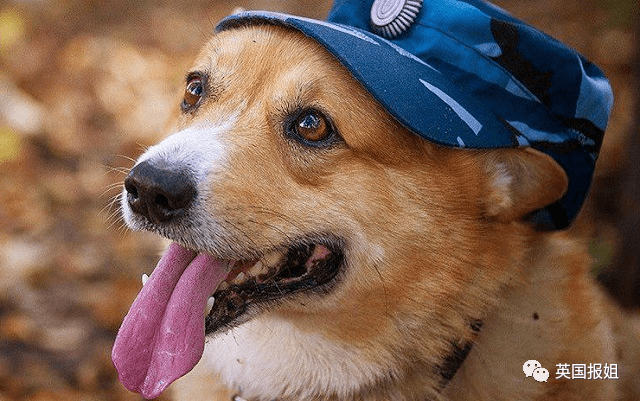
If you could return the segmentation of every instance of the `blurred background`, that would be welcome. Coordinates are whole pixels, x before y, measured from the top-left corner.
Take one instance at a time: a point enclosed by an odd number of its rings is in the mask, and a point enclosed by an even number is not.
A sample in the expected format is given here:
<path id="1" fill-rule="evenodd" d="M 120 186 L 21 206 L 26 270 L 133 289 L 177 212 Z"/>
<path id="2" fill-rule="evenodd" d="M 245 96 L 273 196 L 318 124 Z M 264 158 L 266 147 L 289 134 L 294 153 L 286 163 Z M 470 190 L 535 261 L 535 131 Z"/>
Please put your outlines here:
<path id="1" fill-rule="evenodd" d="M 140 400 L 121 386 L 110 360 L 110 350 L 119 325 L 140 288 L 140 276 L 151 271 L 157 261 L 161 245 L 153 235 L 125 231 L 114 202 L 127 169 L 143 150 L 166 134 L 165 127 L 178 109 L 185 71 L 219 20 L 237 7 L 273 10 L 324 19 L 331 1 L 291 0 L 267 1 L 254 0 L 164 1 L 138 0 L 4 0 L 0 2 L 0 400 Z M 627 308 L 638 308 L 640 273 L 638 253 L 640 218 L 640 145 L 634 86 L 638 76 L 638 0 L 499 0 L 497 4 L 577 49 L 601 67 L 611 80 L 617 98 L 599 162 L 591 196 L 573 231 L 588 240 L 594 260 L 594 272 Z"/>

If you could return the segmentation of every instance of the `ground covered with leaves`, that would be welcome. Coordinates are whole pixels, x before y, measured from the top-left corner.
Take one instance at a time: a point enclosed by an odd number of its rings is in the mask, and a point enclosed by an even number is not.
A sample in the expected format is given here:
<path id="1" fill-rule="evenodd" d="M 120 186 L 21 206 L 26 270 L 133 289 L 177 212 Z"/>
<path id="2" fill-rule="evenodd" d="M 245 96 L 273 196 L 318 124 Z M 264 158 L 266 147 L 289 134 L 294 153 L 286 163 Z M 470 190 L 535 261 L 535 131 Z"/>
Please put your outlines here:
<path id="1" fill-rule="evenodd" d="M 119 325 L 140 288 L 140 275 L 150 272 L 157 261 L 161 245 L 151 234 L 126 232 L 118 215 L 116 200 L 124 175 L 135 157 L 165 134 L 165 127 L 179 107 L 178 95 L 187 66 L 219 20 L 238 6 L 276 10 L 323 19 L 329 6 L 328 1 L 179 1 L 81 0 L 49 1 L 0 1 L 0 400 L 114 400 L 141 399 L 121 386 L 110 360 L 110 350 Z M 637 0 L 610 0 L 606 2 L 523 0 L 513 4 L 504 0 L 502 6 L 567 42 L 604 67 L 612 81 L 618 98 L 599 167 L 599 177 L 615 176 L 626 132 L 632 118 L 629 65 L 634 43 L 630 27 Z M 583 215 L 581 224 L 606 239 L 609 228 L 597 223 L 598 212 Z M 605 262 L 610 249 L 607 240 L 595 250 Z"/>

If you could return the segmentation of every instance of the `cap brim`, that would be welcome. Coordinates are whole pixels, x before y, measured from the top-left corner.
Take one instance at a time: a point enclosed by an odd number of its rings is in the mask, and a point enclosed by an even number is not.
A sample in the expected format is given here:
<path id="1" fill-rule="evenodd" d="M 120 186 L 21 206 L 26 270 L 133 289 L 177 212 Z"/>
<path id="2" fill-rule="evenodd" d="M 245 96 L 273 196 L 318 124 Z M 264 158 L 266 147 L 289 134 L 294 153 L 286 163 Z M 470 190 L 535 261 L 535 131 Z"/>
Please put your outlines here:
<path id="1" fill-rule="evenodd" d="M 299 31 L 321 44 L 348 69 L 359 82 L 402 124 L 415 133 L 432 142 L 450 147 L 485 148 L 515 147 L 527 143 L 525 138 L 519 138 L 519 133 L 476 99 L 466 93 L 457 85 L 428 64 L 389 41 L 372 33 L 349 26 L 277 13 L 256 11 L 239 13 L 222 20 L 215 30 L 222 31 L 241 26 L 267 24 L 290 27 Z"/>

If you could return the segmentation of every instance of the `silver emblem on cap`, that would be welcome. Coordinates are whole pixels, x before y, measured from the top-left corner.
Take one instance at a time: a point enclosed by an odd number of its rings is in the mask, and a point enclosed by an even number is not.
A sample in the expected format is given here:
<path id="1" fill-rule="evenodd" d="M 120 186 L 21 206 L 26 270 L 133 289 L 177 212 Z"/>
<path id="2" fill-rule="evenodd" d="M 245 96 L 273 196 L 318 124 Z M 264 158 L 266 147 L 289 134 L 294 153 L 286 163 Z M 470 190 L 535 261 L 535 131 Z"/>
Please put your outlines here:
<path id="1" fill-rule="evenodd" d="M 390 39 L 394 38 L 407 30 L 415 20 L 421 8 L 423 0 L 375 0 L 371 9 L 371 24 L 375 32 L 384 37 Z"/>

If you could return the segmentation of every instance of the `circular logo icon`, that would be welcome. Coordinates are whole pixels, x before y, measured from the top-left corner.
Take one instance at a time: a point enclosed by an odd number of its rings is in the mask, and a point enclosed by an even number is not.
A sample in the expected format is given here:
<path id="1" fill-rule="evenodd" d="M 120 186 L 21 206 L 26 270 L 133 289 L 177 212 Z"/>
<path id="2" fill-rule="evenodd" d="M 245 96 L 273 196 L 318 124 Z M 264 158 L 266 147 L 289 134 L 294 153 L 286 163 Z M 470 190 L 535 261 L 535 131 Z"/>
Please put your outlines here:
<path id="1" fill-rule="evenodd" d="M 523 373 L 524 371 L 526 377 L 530 377 L 534 374 L 533 373 L 537 368 L 541 368 L 541 364 L 536 360 L 527 360 L 523 365 Z"/>
<path id="2" fill-rule="evenodd" d="M 415 20 L 421 8 L 423 0 L 375 0 L 371 9 L 371 24 L 375 32 L 384 37 L 390 39 L 394 38 L 407 30 Z"/>
<path id="3" fill-rule="evenodd" d="M 532 374 L 533 377 L 536 381 L 541 382 L 547 382 L 547 381 L 549 377 L 549 372 L 546 368 L 538 367 L 540 368 L 536 368 Z"/>

